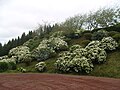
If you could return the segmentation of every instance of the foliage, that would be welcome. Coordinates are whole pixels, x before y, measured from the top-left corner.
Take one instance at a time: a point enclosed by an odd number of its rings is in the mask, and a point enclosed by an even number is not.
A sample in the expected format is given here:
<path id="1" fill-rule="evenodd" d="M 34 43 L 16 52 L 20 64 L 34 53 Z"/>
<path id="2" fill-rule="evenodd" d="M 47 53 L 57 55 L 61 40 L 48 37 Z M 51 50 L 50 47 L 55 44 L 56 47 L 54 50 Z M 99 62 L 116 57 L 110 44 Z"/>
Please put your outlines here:
<path id="1" fill-rule="evenodd" d="M 32 63 L 33 58 L 31 54 L 29 53 L 30 54 L 25 54 L 23 57 L 23 62 L 26 63 L 27 67 L 30 63 L 31 61 Z"/>
<path id="2" fill-rule="evenodd" d="M 36 64 L 35 67 L 38 71 L 43 72 L 46 68 L 46 63 L 44 62 L 40 62 Z"/>
<path id="3" fill-rule="evenodd" d="M 84 40 L 82 41 L 81 42 L 81 43 L 84 47 L 88 45 L 90 42 L 90 40 Z"/>
<path id="4" fill-rule="evenodd" d="M 101 42 L 96 40 L 97 41 L 92 41 L 84 48 L 87 50 L 88 50 L 99 47 L 101 44 Z"/>
<path id="5" fill-rule="evenodd" d="M 70 47 L 70 51 L 72 52 L 77 49 L 81 49 L 83 47 L 77 44 L 75 45 L 74 45 Z"/>
<path id="6" fill-rule="evenodd" d="M 0 62 L 0 72 L 6 71 L 8 69 L 8 65 L 7 62 Z"/>
<path id="7" fill-rule="evenodd" d="M 54 37 L 51 38 L 47 40 L 46 39 L 41 42 L 40 43 L 38 47 L 34 50 L 33 49 L 33 53 L 32 51 L 33 55 L 38 61 L 45 60 L 55 55 L 57 53 L 54 51 L 62 50 L 66 50 L 68 47 L 67 43 L 63 40 L 59 38 L 55 37 L 57 38 L 52 38 Z"/>
<path id="8" fill-rule="evenodd" d="M 110 31 L 109 30 L 108 35 L 112 37 L 116 34 L 120 32 L 114 31 Z"/>
<path id="9" fill-rule="evenodd" d="M 37 61 L 45 60 L 55 55 L 56 54 L 55 50 L 54 50 L 46 45 L 47 44 L 42 44 L 47 41 L 43 41 L 37 48 L 33 50 L 32 54 L 35 59 L 37 59 Z"/>
<path id="10" fill-rule="evenodd" d="M 49 42 L 50 45 L 49 46 L 55 50 L 57 51 L 58 50 L 66 50 L 68 47 L 67 42 L 66 42 L 63 40 L 59 38 L 53 38 L 55 37 L 51 38 L 50 38 L 48 42 Z"/>
<path id="11" fill-rule="evenodd" d="M 5 66 L 7 64 L 6 68 L 10 70 L 12 70 L 16 69 L 16 57 L 12 57 L 10 58 L 5 58 L 1 60 L 0 59 L 0 63 L 6 63 Z"/>
<path id="12" fill-rule="evenodd" d="M 19 63 L 21 62 L 25 62 L 23 61 L 24 55 L 29 54 L 30 54 L 29 48 L 26 46 L 19 46 L 15 48 L 14 48 L 9 51 L 9 56 L 11 57 L 12 56 L 16 56 L 17 60 L 15 61 Z"/>
<path id="13" fill-rule="evenodd" d="M 105 39 L 105 37 L 101 40 L 101 44 L 100 48 L 107 50 L 115 50 L 118 46 L 117 42 L 111 37 L 106 37 Z"/>
<path id="14" fill-rule="evenodd" d="M 55 64 L 56 68 L 57 69 L 64 72 L 68 72 L 72 71 L 79 72 L 83 72 L 90 73 L 88 72 L 92 71 L 93 67 L 93 65 L 90 60 L 86 58 L 87 52 L 88 51 L 83 48 L 80 47 L 82 46 L 76 45 L 75 45 L 70 48 L 70 52 L 68 51 L 64 52 L 60 54 L 58 59 L 57 60 Z"/>
<path id="15" fill-rule="evenodd" d="M 28 72 L 27 71 L 25 68 L 21 67 L 17 68 L 17 71 L 24 73 Z"/>
<path id="16" fill-rule="evenodd" d="M 93 33 L 91 39 L 94 40 L 100 40 L 104 38 L 102 37 L 107 37 L 108 36 L 108 32 L 104 30 L 100 30 L 98 31 Z"/>
<path id="17" fill-rule="evenodd" d="M 113 38 L 117 41 L 119 41 L 120 39 L 120 33 L 118 33 L 114 35 Z"/>
<path id="18" fill-rule="evenodd" d="M 102 63 L 106 61 L 107 55 L 105 50 L 98 47 L 94 48 L 89 47 L 92 48 L 88 50 L 87 59 L 88 57 L 91 61 L 92 59 L 92 62 L 97 63 Z"/>
<path id="19" fill-rule="evenodd" d="M 84 35 L 83 35 L 85 39 L 90 40 L 91 40 L 92 34 L 93 33 L 88 32 L 90 33 L 84 33 Z"/>

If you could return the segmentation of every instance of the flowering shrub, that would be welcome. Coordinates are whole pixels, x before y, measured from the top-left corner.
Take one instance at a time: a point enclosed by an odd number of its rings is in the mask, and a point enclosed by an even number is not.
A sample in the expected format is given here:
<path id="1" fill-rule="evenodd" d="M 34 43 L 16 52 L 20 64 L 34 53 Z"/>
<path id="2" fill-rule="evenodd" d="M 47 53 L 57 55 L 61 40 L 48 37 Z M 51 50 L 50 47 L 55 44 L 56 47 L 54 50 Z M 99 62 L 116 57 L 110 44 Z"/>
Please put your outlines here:
<path id="1" fill-rule="evenodd" d="M 16 69 L 16 58 L 14 57 L 9 58 L 0 60 L 0 71 L 4 71 L 8 69 L 10 70 L 13 69 L 11 70 L 15 69 Z"/>
<path id="2" fill-rule="evenodd" d="M 108 32 L 104 30 L 100 30 L 96 32 L 95 31 L 92 35 L 92 38 L 90 39 L 95 40 L 100 40 L 104 37 L 107 37 L 108 36 Z"/>
<path id="3" fill-rule="evenodd" d="M 51 47 L 55 50 L 66 50 L 68 47 L 67 42 L 66 42 L 63 40 L 59 38 L 50 38 L 49 40 Z"/>
<path id="4" fill-rule="evenodd" d="M 102 63 L 106 61 L 106 59 L 107 55 L 105 50 L 98 47 L 94 48 L 92 48 L 88 50 L 87 59 L 88 57 L 91 61 L 92 59 L 92 62 Z"/>
<path id="5" fill-rule="evenodd" d="M 86 50 L 90 50 L 90 49 L 99 47 L 101 44 L 101 42 L 99 41 L 91 41 L 85 48 Z"/>
<path id="6" fill-rule="evenodd" d="M 36 64 L 35 67 L 37 70 L 41 72 L 45 70 L 46 66 L 46 63 L 44 62 L 40 62 Z"/>
<path id="7" fill-rule="evenodd" d="M 16 56 L 18 64 L 20 62 L 23 62 L 23 58 L 25 54 L 29 54 L 30 52 L 28 47 L 26 46 L 19 46 L 15 48 L 14 48 L 9 51 L 9 56 L 11 57 L 12 56 Z"/>
<path id="8" fill-rule="evenodd" d="M 58 70 L 65 72 L 75 71 L 76 72 L 83 72 L 81 71 L 88 73 L 91 71 L 92 71 L 93 65 L 91 62 L 91 61 L 84 57 L 85 56 L 87 55 L 87 51 L 83 48 L 80 47 L 80 49 L 76 49 L 72 51 L 74 52 L 71 52 L 67 51 L 59 55 L 59 57 L 56 62 L 55 65 Z M 77 45 L 75 46 L 79 48 L 79 45 Z M 74 46 L 70 48 L 76 47 Z"/>
<path id="9" fill-rule="evenodd" d="M 77 44 L 75 45 L 74 45 L 70 47 L 70 51 L 72 52 L 77 49 L 81 49 L 83 47 Z"/>
<path id="10" fill-rule="evenodd" d="M 56 31 L 58 32 L 54 32 L 50 37 L 51 38 L 57 38 L 64 39 L 65 37 L 64 33 L 62 32 L 64 31 Z"/>
<path id="11" fill-rule="evenodd" d="M 68 47 L 67 43 L 63 40 L 59 38 L 51 38 L 47 40 L 46 39 L 41 42 L 38 47 L 34 50 L 33 49 L 33 53 L 32 51 L 34 57 L 39 61 L 48 59 L 50 57 L 54 56 L 56 54 L 55 50 L 66 50 Z"/>
<path id="12" fill-rule="evenodd" d="M 104 37 L 101 41 L 100 49 L 101 48 L 107 50 L 115 50 L 116 48 L 117 46 L 118 48 L 118 45 L 116 41 L 111 37 L 105 37 L 107 38 Z"/>
<path id="13" fill-rule="evenodd" d="M 30 63 L 31 61 L 32 63 L 33 58 L 31 54 L 29 53 L 30 54 L 25 54 L 23 57 L 23 62 L 26 63 L 27 67 Z"/>
<path id="14" fill-rule="evenodd" d="M 25 68 L 21 67 L 17 68 L 17 71 L 24 73 L 28 72 L 27 71 Z"/>
<path id="15" fill-rule="evenodd" d="M 9 57 L 6 55 L 1 57 L 0 56 L 0 60 L 7 59 Z"/>
<path id="16" fill-rule="evenodd" d="M 56 54 L 55 50 L 54 50 L 46 45 L 47 44 L 40 44 L 35 50 L 34 49 L 32 53 L 34 58 L 38 60 L 37 61 L 45 60 L 49 58 L 50 57 L 54 56 Z"/>
<path id="17" fill-rule="evenodd" d="M 80 57 L 82 58 L 78 57 L 74 57 L 73 60 L 71 60 L 70 64 L 71 62 L 71 66 L 75 72 L 81 72 L 82 71 L 86 73 L 91 73 L 89 72 L 93 70 L 93 65 L 90 60 L 85 57 Z"/>

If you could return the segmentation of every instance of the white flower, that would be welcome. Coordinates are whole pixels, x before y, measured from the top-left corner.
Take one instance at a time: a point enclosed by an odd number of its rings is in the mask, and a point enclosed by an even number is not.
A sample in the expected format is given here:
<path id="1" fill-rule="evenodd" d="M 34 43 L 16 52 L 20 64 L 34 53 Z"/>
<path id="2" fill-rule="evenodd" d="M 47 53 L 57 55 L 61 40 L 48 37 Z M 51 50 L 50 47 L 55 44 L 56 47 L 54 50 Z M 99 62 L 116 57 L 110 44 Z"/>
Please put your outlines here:
<path id="1" fill-rule="evenodd" d="M 46 66 L 46 63 L 44 62 L 40 62 L 36 64 L 35 67 L 37 70 L 41 72 L 45 70 Z"/>

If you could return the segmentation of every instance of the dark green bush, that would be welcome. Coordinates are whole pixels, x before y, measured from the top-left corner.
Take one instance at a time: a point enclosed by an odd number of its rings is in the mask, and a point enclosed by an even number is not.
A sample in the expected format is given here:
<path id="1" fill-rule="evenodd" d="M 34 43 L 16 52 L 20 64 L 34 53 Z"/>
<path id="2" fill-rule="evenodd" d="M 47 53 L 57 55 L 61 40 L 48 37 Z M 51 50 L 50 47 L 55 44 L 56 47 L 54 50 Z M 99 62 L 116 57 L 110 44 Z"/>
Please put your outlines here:
<path id="1" fill-rule="evenodd" d="M 17 68 L 17 71 L 24 73 L 28 72 L 27 71 L 25 68 L 21 67 Z"/>
<path id="2" fill-rule="evenodd" d="M 114 35 L 113 38 L 118 42 L 120 39 L 120 33 L 118 33 Z"/>
<path id="3" fill-rule="evenodd" d="M 16 67 L 16 63 L 12 62 L 9 62 L 8 65 L 8 69 L 13 70 L 15 70 L 17 66 Z"/>
<path id="4" fill-rule="evenodd" d="M 4 62 L 0 62 L 0 72 L 6 71 L 8 68 L 8 63 Z"/>
<path id="5" fill-rule="evenodd" d="M 116 34 L 120 32 L 115 31 L 111 31 L 107 34 L 112 37 Z"/>
<path id="6" fill-rule="evenodd" d="M 92 34 L 90 33 L 84 33 L 85 40 L 86 39 L 91 40 Z"/>
<path id="7" fill-rule="evenodd" d="M 107 31 L 103 30 L 99 30 L 99 31 L 93 33 L 92 38 L 90 39 L 95 40 L 100 40 L 104 38 L 102 37 L 107 37 L 108 35 Z"/>
<path id="8" fill-rule="evenodd" d="M 83 47 L 87 46 L 90 42 L 90 40 L 83 40 L 81 43 Z"/>

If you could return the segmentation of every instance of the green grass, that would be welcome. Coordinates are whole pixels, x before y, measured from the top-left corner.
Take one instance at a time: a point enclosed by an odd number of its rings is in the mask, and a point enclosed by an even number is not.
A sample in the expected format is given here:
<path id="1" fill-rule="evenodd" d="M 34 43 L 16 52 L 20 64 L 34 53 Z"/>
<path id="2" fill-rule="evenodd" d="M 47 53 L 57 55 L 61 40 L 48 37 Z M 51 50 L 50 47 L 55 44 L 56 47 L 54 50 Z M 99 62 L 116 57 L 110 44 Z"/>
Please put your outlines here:
<path id="1" fill-rule="evenodd" d="M 105 77 L 109 77 L 120 78 L 120 51 L 115 51 L 108 54 L 107 62 L 105 64 L 97 65 L 96 65 L 94 69 L 89 75 L 98 76 Z"/>

